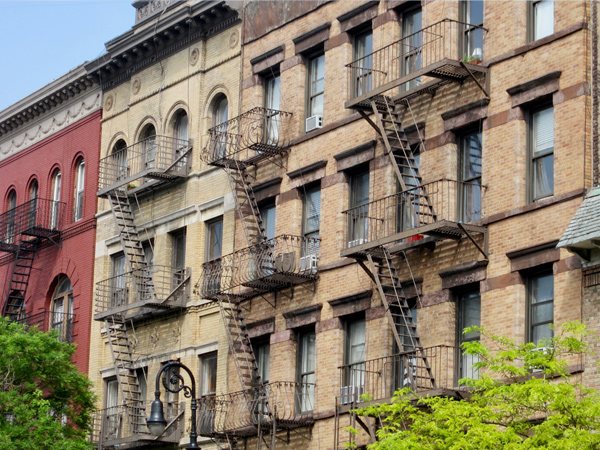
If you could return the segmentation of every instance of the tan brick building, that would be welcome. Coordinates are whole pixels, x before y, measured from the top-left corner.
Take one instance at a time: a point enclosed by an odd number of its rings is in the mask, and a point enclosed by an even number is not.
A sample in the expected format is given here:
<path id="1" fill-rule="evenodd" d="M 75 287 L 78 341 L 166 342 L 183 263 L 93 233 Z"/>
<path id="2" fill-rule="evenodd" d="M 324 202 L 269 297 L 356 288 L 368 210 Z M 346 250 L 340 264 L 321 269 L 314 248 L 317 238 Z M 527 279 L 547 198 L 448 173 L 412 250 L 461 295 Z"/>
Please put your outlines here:
<path id="1" fill-rule="evenodd" d="M 236 4 L 216 1 L 193 2 L 135 1 L 136 21 L 131 29 L 107 43 L 104 55 L 86 65 L 87 72 L 102 85 L 103 93 L 102 143 L 100 152 L 95 272 L 95 304 L 89 374 L 97 387 L 99 412 L 94 423 L 93 442 L 100 449 L 148 446 L 176 448 L 189 442 L 190 402 L 183 393 L 173 394 L 161 389 L 167 428 L 157 439 L 146 426 L 157 373 L 166 362 L 178 357 L 196 376 L 196 395 L 227 391 L 227 342 L 217 306 L 193 293 L 203 263 L 233 249 L 233 200 L 226 176 L 219 170 L 205 165 L 200 157 L 207 129 L 238 114 L 239 103 L 241 19 Z"/>
<path id="2" fill-rule="evenodd" d="M 225 320 L 231 355 L 225 370 L 228 390 L 200 399 L 199 432 L 228 447 L 343 448 L 351 438 L 343 428 L 354 422 L 362 431 L 356 443 L 367 444 L 375 424 L 370 418 L 357 418 L 348 412 L 366 392 L 376 400 L 386 400 L 398 386 L 414 386 L 418 391 L 459 395 L 458 378 L 473 375 L 472 360 L 460 354 L 460 343 L 479 336 L 461 334 L 463 327 L 480 324 L 492 332 L 542 344 L 553 333 L 549 325 L 583 317 L 581 261 L 557 244 L 592 184 L 591 66 L 590 3 L 585 1 L 493 2 L 424 1 L 338 2 L 248 2 L 243 10 L 241 114 L 209 131 L 210 142 L 201 155 L 209 165 L 222 168 L 234 185 L 236 215 L 234 252 L 204 264 L 200 295 L 219 304 Z M 590 366 L 574 360 L 571 369 L 597 383 Z"/>

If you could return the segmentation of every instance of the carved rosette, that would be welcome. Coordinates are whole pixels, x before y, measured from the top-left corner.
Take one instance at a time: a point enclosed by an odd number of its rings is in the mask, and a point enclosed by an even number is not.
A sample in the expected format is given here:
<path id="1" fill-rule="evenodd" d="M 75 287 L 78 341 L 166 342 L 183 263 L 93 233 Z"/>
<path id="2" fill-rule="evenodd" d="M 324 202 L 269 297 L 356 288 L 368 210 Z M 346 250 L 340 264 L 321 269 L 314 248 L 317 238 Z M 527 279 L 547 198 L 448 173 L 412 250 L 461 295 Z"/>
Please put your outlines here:
<path id="1" fill-rule="evenodd" d="M 199 48 L 195 47 L 190 50 L 189 58 L 189 62 L 191 66 L 195 66 L 199 60 L 200 54 Z"/>

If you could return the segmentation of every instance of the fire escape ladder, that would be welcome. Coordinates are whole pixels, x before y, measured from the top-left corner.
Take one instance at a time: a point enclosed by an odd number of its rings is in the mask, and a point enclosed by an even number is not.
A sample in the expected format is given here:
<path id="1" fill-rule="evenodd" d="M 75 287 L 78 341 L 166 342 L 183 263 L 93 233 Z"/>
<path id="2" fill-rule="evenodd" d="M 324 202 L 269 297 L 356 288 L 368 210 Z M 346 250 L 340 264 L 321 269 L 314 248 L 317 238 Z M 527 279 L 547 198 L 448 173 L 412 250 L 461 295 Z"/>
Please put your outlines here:
<path id="1" fill-rule="evenodd" d="M 117 226 L 121 243 L 125 256 L 129 271 L 136 273 L 134 285 L 136 290 L 138 301 L 144 301 L 155 300 L 156 302 L 157 297 L 151 273 L 147 270 L 147 266 L 143 249 L 135 222 L 132 208 L 128 197 L 126 191 L 116 189 L 107 194 L 110 204 L 114 219 Z"/>
<path id="2" fill-rule="evenodd" d="M 406 192 L 399 201 L 404 205 L 410 208 L 410 215 L 413 219 L 413 227 L 436 221 L 436 215 L 430 198 L 423 186 L 423 182 L 419 172 L 419 168 L 401 123 L 390 99 L 385 96 L 381 96 L 382 100 L 378 102 L 372 99 L 371 104 L 376 121 L 378 132 L 381 136 L 387 153 L 390 159 L 402 192 Z M 383 114 L 379 109 L 384 109 Z"/>
<path id="3" fill-rule="evenodd" d="M 236 211 L 242 223 L 242 226 L 249 246 L 266 241 L 266 231 L 251 184 L 247 170 L 244 166 L 235 161 L 234 163 L 235 167 L 228 166 L 228 178 L 230 182 L 231 188 L 235 193 L 235 201 Z"/>
<path id="4" fill-rule="evenodd" d="M 27 240 L 21 238 L 17 247 L 9 284 L 7 296 L 3 310 L 3 315 L 13 320 L 18 320 L 24 317 L 25 313 L 25 297 L 31 274 L 34 259 L 39 243 L 39 239 Z"/>
<path id="5" fill-rule="evenodd" d="M 414 389 L 435 387 L 435 380 L 416 329 L 416 325 L 412 317 L 410 308 L 404 295 L 397 272 L 391 260 L 391 255 L 386 247 L 380 247 L 376 255 L 381 258 L 376 262 L 371 254 L 367 253 L 370 269 L 373 275 L 388 318 L 392 327 L 393 334 L 398 348 L 401 352 L 410 351 L 415 352 L 413 357 L 407 358 L 408 369 L 406 373 L 410 386 Z M 412 282 L 416 285 L 413 277 Z"/>
<path id="6" fill-rule="evenodd" d="M 113 360 L 121 398 L 121 402 L 125 409 L 131 433 L 135 435 L 140 433 L 145 432 L 146 422 L 145 409 L 143 403 L 145 399 L 143 399 L 137 372 L 133 365 L 133 352 L 127 329 L 127 324 L 124 318 L 120 315 L 113 315 L 105 319 L 105 328 Z"/>

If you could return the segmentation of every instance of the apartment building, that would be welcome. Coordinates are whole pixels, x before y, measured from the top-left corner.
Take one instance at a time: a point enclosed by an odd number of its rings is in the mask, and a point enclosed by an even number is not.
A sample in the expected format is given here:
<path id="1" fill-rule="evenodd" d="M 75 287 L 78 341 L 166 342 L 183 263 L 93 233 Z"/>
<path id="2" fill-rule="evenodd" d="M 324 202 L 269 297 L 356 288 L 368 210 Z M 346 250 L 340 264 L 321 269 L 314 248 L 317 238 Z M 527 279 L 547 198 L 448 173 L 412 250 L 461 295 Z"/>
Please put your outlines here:
<path id="1" fill-rule="evenodd" d="M 95 257 L 95 294 L 90 363 L 90 377 L 96 386 L 99 399 L 92 440 L 98 449 L 141 447 L 176 448 L 189 442 L 191 403 L 182 392 L 166 392 L 161 383 L 166 429 L 158 436 L 153 435 L 146 424 L 158 374 L 165 364 L 177 358 L 196 375 L 197 396 L 226 390 L 227 344 L 218 307 L 195 294 L 202 263 L 233 250 L 233 201 L 227 178 L 221 170 L 206 166 L 200 157 L 207 129 L 236 115 L 239 107 L 241 20 L 235 2 L 209 1 L 197 2 L 135 1 L 136 21 L 131 29 L 106 44 L 106 53 L 85 66 L 90 76 L 101 85 L 104 96 L 101 145 L 97 191 L 98 205 Z M 167 382 L 178 373 L 164 372 Z M 193 382 L 181 371 L 186 386 Z"/>
<path id="2" fill-rule="evenodd" d="M 88 373 L 92 305 L 96 199 L 95 195 L 100 144 L 101 88 L 89 78 L 83 66 L 79 66 L 40 89 L 0 112 L 0 190 L 2 198 L 0 218 L 0 284 L 2 315 L 45 331 L 56 330 L 59 340 L 77 344 L 73 361 L 81 372 Z"/>
<path id="3" fill-rule="evenodd" d="M 233 252 L 203 263 L 201 296 L 218 304 L 225 322 L 230 352 L 226 373 L 229 391 L 199 398 L 198 431 L 224 447 L 344 448 L 350 441 L 362 446 L 375 438 L 376 420 L 351 413 L 366 392 L 374 401 L 386 401 L 398 387 L 411 386 L 420 394 L 462 396 L 457 379 L 476 375 L 473 359 L 462 354 L 459 345 L 481 336 L 461 333 L 466 326 L 481 325 L 494 333 L 542 345 L 554 326 L 589 313 L 598 298 L 583 302 L 581 260 L 558 244 L 592 183 L 591 60 L 590 2 L 580 1 L 436 1 L 303 2 L 263 1 L 244 4 L 240 114 L 208 131 L 210 140 L 200 157 L 226 174 L 235 190 L 236 223 Z M 594 384 L 597 374 L 580 361 L 572 361 L 571 372 Z M 348 424 L 361 430 L 356 437 L 347 433 Z"/>

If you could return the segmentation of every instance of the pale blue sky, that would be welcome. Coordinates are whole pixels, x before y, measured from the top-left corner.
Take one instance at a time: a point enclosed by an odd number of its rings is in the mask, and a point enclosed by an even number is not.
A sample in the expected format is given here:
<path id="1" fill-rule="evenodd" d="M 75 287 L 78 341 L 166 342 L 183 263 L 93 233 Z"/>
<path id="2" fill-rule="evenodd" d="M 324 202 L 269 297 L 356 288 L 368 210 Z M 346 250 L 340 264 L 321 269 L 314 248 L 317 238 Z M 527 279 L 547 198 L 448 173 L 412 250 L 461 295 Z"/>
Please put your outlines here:
<path id="1" fill-rule="evenodd" d="M 131 5 L 132 0 L 32 0 L 11 1 L 0 0 L 0 111 L 47 84 L 85 61 L 93 60 L 104 52 L 104 43 L 130 29 L 135 20 L 135 10 Z"/>

